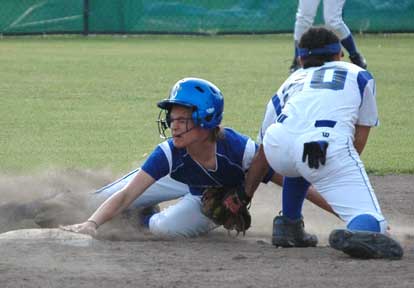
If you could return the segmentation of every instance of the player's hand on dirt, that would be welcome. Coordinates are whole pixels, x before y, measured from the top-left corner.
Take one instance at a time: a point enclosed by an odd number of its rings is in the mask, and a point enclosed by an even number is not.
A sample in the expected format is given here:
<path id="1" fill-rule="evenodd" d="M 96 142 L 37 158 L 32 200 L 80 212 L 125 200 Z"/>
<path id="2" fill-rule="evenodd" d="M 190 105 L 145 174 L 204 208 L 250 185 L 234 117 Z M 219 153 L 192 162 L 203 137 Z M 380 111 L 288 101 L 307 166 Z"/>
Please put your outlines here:
<path id="1" fill-rule="evenodd" d="M 94 222 L 88 221 L 85 222 L 71 225 L 61 226 L 59 228 L 65 231 L 73 232 L 78 233 L 90 235 L 94 237 L 96 236 L 97 232 L 97 226 Z"/>

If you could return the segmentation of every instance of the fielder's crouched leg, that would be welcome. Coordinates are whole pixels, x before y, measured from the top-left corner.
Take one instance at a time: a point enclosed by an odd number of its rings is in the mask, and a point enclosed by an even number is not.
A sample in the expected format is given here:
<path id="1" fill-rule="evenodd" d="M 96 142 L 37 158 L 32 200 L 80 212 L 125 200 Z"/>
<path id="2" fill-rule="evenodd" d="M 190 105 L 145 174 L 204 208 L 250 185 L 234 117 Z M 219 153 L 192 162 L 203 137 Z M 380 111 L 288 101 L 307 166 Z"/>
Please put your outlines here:
<path id="1" fill-rule="evenodd" d="M 403 255 L 403 249 L 397 241 L 382 233 L 366 231 L 353 231 L 345 229 L 337 229 L 332 231 L 329 237 L 329 243 L 332 248 L 342 251 L 352 257 L 363 259 L 377 259 L 381 258 L 388 259 L 400 259 Z"/>
<path id="2" fill-rule="evenodd" d="M 273 221 L 273 225 L 272 244 L 277 247 L 286 247 L 284 248 L 293 247 L 315 247 L 318 242 L 316 235 L 308 234 L 304 229 L 304 223 L 302 218 L 297 220 L 291 220 L 284 216 L 280 215 L 275 217 Z"/>

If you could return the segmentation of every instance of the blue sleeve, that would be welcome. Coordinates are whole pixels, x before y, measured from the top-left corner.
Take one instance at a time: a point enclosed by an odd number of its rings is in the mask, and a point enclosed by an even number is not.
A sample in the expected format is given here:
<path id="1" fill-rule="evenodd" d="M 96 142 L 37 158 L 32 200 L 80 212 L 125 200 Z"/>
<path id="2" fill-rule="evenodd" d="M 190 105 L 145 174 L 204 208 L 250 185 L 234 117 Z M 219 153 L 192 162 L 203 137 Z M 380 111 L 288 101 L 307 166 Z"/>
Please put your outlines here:
<path id="1" fill-rule="evenodd" d="M 164 152 L 160 147 L 161 146 L 157 146 L 156 148 L 147 159 L 141 168 L 143 170 L 151 176 L 156 180 L 158 180 L 163 177 L 169 174 L 169 163 L 167 158 Z"/>
<path id="2" fill-rule="evenodd" d="M 362 71 L 358 73 L 357 80 L 360 93 L 361 99 L 362 99 L 364 94 L 364 90 L 369 80 L 373 79 L 372 75 L 367 71 Z"/>
<path id="3" fill-rule="evenodd" d="M 276 116 L 278 116 L 281 112 L 282 108 L 278 94 L 275 94 L 272 98 L 271 100 L 273 104 L 274 108 L 276 112 Z"/>

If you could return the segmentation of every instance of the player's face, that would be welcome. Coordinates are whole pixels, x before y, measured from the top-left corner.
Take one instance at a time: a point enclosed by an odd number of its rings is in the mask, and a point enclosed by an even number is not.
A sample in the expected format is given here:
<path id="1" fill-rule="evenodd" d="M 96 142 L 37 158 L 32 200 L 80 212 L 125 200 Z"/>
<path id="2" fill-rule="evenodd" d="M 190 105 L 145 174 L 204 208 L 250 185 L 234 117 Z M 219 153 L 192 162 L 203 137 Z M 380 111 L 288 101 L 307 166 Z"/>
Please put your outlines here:
<path id="1" fill-rule="evenodd" d="M 174 146 L 178 148 L 182 148 L 187 146 L 194 142 L 194 138 L 196 137 L 197 132 L 200 128 L 195 126 L 193 121 L 191 117 L 192 113 L 192 109 L 181 106 L 174 105 L 170 112 L 170 118 L 171 122 L 170 126 L 174 144 Z"/>

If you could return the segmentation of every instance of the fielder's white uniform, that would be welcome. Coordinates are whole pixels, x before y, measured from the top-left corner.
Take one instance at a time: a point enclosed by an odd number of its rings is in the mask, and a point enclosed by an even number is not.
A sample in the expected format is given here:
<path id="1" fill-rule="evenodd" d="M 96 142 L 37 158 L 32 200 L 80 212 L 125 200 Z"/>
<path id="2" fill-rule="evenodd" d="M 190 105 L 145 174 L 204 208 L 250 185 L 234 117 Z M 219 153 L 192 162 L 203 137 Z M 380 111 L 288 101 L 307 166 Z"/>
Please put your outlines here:
<path id="1" fill-rule="evenodd" d="M 155 234 L 171 236 L 182 236 L 191 237 L 206 233 L 217 226 L 201 212 L 201 196 L 204 188 L 227 186 L 233 187 L 243 185 L 245 173 L 250 166 L 257 149 L 257 145 L 252 139 L 229 128 L 224 128 L 224 139 L 218 139 L 216 146 L 216 170 L 207 170 L 191 158 L 185 149 L 178 149 L 174 147 L 172 138 L 158 145 L 141 168 L 158 181 L 152 185 L 133 203 L 131 207 L 145 207 L 169 200 L 180 198 L 179 202 L 152 216 L 149 222 L 150 231 Z M 137 173 L 138 169 L 118 180 L 97 191 L 99 195 L 107 198 L 127 184 Z M 265 181 L 269 180 L 274 171 L 270 171 Z"/>
<path id="2" fill-rule="evenodd" d="M 337 61 L 327 63 L 323 66 L 297 70 L 283 84 L 268 104 L 265 116 L 258 140 L 263 139 L 264 152 L 269 163 L 276 172 L 289 177 L 302 177 L 315 186 L 320 193 L 332 207 L 339 217 L 348 223 L 355 217 L 361 214 L 369 214 L 373 216 L 379 221 L 382 231 L 385 231 L 386 225 L 376 197 L 359 156 L 353 145 L 355 125 L 372 126 L 378 126 L 378 118 L 375 95 L 375 82 L 369 72 L 349 63 Z M 302 162 L 303 143 L 318 140 L 328 141 L 326 165 L 322 165 L 317 169 L 310 169 L 307 164 Z"/>
<path id="3" fill-rule="evenodd" d="M 347 37 L 351 33 L 348 27 L 344 22 L 342 18 L 343 7 L 345 3 L 345 0 L 323 0 L 323 15 L 326 27 L 330 29 L 336 32 L 336 33 L 341 40 Z M 296 18 L 294 33 L 294 40 L 299 41 L 302 35 L 312 26 L 321 0 L 299 0 L 298 8 Z"/>

